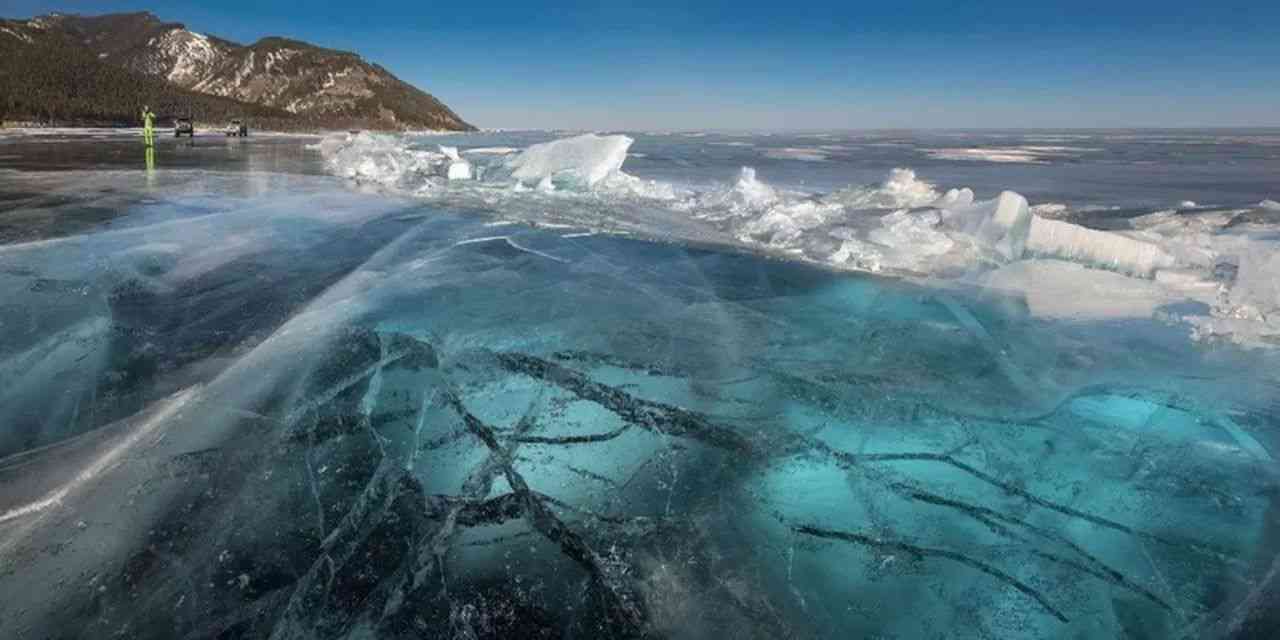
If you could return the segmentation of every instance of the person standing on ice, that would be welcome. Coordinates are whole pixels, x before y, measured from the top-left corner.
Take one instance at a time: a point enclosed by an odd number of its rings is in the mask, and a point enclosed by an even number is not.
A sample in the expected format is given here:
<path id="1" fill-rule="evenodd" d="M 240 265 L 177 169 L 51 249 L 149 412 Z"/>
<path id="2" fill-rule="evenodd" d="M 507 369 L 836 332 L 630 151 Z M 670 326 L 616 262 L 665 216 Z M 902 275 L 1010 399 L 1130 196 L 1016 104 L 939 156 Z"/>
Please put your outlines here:
<path id="1" fill-rule="evenodd" d="M 155 114 L 151 112 L 148 106 L 144 105 L 142 111 L 144 141 L 145 145 L 149 147 L 154 146 L 154 122 Z"/>

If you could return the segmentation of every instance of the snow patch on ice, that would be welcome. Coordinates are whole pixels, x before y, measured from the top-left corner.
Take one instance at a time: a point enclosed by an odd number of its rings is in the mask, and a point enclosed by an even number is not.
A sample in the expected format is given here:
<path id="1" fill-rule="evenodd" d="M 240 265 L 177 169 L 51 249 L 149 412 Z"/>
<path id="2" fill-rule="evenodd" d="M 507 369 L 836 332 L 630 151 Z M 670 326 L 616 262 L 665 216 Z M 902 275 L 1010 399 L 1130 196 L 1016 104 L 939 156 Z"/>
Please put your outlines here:
<path id="1" fill-rule="evenodd" d="M 1060 146 L 1014 146 L 1005 147 L 953 148 L 928 149 L 924 152 L 931 158 L 941 160 L 964 161 L 982 161 L 1000 163 L 1017 163 L 1044 164 L 1057 159 L 1071 159 L 1096 149 Z"/>
<path id="2" fill-rule="evenodd" d="M 481 147 L 479 148 L 465 149 L 461 153 L 469 154 L 492 155 L 507 155 L 516 153 L 520 150 L 512 147 Z"/>
<path id="3" fill-rule="evenodd" d="M 820 149 L 808 148 L 777 148 L 765 150 L 764 156 L 774 159 L 795 160 L 813 162 L 817 162 L 826 161 L 829 156 Z"/>

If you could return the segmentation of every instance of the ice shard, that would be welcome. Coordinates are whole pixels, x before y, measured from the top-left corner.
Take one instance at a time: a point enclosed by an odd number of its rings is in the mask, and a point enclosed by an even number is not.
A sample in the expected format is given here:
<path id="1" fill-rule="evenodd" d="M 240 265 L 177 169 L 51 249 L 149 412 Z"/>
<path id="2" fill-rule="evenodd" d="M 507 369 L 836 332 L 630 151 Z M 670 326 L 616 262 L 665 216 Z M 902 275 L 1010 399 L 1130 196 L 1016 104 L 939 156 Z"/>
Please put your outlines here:
<path id="1" fill-rule="evenodd" d="M 586 135 L 533 145 L 507 160 L 507 165 L 512 171 L 512 176 L 520 181 L 533 184 L 546 180 L 562 181 L 588 187 L 595 185 L 622 167 L 634 139 L 621 135 L 600 136 L 593 134 Z"/>
<path id="2" fill-rule="evenodd" d="M 975 238 L 983 245 L 993 250 L 1005 260 L 1014 260 L 1022 257 L 1032 225 L 1032 218 L 1026 198 L 1016 193 L 1007 190 L 993 200 L 947 209 L 944 221 L 949 225 Z M 957 203 L 967 199 L 957 196 Z"/>

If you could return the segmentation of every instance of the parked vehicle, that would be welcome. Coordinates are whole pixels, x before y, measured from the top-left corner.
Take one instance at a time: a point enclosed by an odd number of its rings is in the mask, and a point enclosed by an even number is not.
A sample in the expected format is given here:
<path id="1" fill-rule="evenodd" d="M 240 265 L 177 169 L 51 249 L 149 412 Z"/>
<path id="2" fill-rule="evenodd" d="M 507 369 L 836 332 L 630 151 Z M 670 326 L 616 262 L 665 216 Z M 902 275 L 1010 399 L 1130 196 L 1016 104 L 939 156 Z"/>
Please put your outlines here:
<path id="1" fill-rule="evenodd" d="M 181 137 L 182 135 L 186 135 L 190 137 L 194 137 L 194 128 L 192 120 L 188 118 L 179 118 L 175 120 L 174 129 L 174 133 L 175 137 Z"/>
<path id="2" fill-rule="evenodd" d="M 233 119 L 228 125 L 225 130 L 226 137 L 248 137 L 248 127 L 241 119 Z"/>

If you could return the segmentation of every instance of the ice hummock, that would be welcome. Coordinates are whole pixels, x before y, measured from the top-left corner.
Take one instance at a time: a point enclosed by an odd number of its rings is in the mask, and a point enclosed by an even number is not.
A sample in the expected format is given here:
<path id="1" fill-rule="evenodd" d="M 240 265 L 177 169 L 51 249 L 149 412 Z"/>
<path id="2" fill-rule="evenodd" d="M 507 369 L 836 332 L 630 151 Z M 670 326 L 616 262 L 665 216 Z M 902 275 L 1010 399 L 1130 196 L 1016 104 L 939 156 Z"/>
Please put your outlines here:
<path id="1" fill-rule="evenodd" d="M 1090 229 L 1064 221 L 1041 218 L 1036 216 L 1031 221 L 1025 247 L 1033 255 L 1067 260 L 1093 267 L 1112 270 L 1131 275 L 1147 278 L 1153 277 L 1157 270 L 1171 268 L 1177 265 L 1174 258 L 1156 244 L 1135 239 L 1117 233 Z"/>
<path id="2" fill-rule="evenodd" d="M 338 175 L 358 182 L 410 189 L 422 189 L 430 187 L 431 183 L 425 179 L 447 170 L 448 156 L 442 153 L 406 148 L 399 139 L 391 135 L 363 133 L 356 134 L 340 134 L 327 137 L 319 143 L 319 149 L 331 171 Z"/>
<path id="3" fill-rule="evenodd" d="M 1210 315 L 1156 312 L 1168 320 L 1189 327 L 1194 336 L 1235 336 L 1247 343 L 1264 344 L 1280 332 L 1266 304 L 1252 300 L 1254 287 L 1237 286 L 1222 273 L 1267 263 L 1276 243 L 1250 241 L 1256 234 L 1246 222 L 1270 215 L 1265 201 L 1249 211 L 1186 206 L 1129 219 L 1128 228 L 1095 229 L 1079 219 L 1105 207 L 1073 207 L 1057 202 L 1032 204 L 1012 190 L 982 200 L 968 187 L 940 188 L 905 166 L 892 169 L 883 181 L 820 193 L 776 186 L 752 166 L 741 167 L 735 181 L 720 185 L 688 185 L 638 178 L 622 170 L 633 140 L 627 136 L 590 134 L 536 143 L 524 148 L 498 147 L 419 149 L 384 137 L 362 135 L 325 140 L 321 149 L 335 173 L 407 193 L 472 206 L 500 208 L 504 215 L 535 224 L 557 224 L 697 241 L 724 242 L 837 268 L 978 283 L 991 271 L 1025 260 L 1057 260 L 1153 282 L 1160 292 L 1175 307 L 1180 300 L 1211 309 Z M 1119 305 L 1132 312 L 1150 305 Z"/>
<path id="4" fill-rule="evenodd" d="M 439 146 L 441 152 L 448 158 L 448 163 L 446 171 L 446 178 L 449 180 L 469 180 L 473 178 L 473 172 L 472 165 L 466 160 L 461 157 L 456 147 L 446 146 Z"/>
<path id="5" fill-rule="evenodd" d="M 627 151 L 634 142 L 632 138 L 622 135 L 599 136 L 594 134 L 585 135 L 533 145 L 507 160 L 506 164 L 512 171 L 512 176 L 523 183 L 534 184 L 547 180 L 554 182 L 566 182 L 589 187 L 597 184 L 610 175 L 620 170 L 627 157 Z"/>

